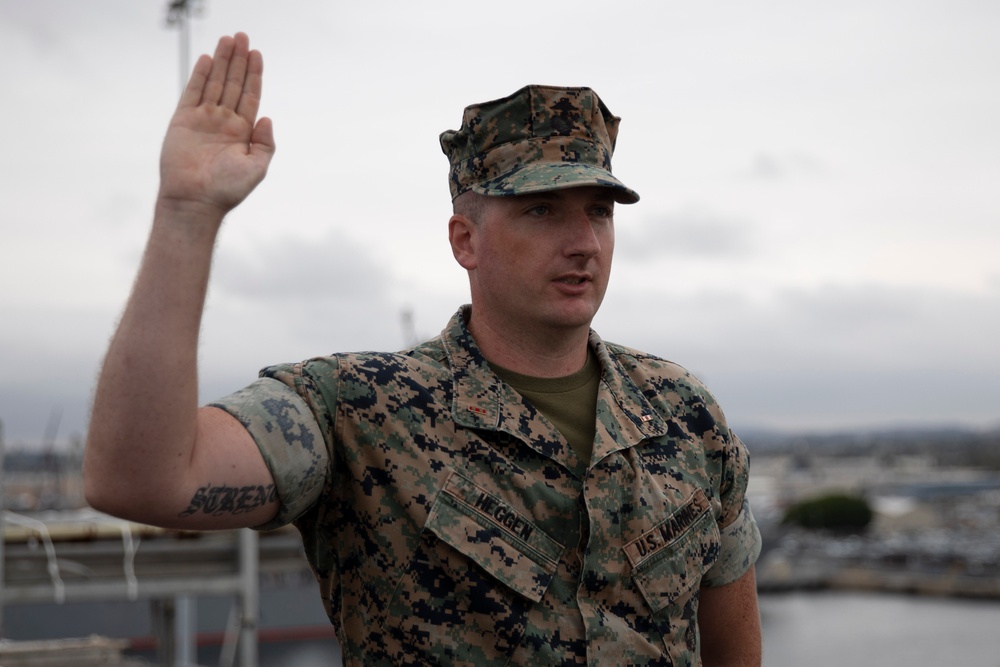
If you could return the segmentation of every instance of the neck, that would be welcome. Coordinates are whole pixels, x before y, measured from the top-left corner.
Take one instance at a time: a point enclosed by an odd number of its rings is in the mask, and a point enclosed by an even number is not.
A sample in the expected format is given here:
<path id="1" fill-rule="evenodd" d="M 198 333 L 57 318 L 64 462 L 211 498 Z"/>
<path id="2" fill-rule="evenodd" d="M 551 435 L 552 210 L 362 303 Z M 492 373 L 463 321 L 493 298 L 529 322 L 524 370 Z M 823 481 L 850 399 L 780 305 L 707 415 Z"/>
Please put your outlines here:
<path id="1" fill-rule="evenodd" d="M 473 313 L 467 327 L 488 361 L 519 374 L 545 378 L 562 377 L 577 372 L 586 364 L 589 344 L 589 327 L 540 334 L 520 331 L 512 331 L 510 326 L 500 327 L 492 325 L 489 319 L 478 317 Z"/>

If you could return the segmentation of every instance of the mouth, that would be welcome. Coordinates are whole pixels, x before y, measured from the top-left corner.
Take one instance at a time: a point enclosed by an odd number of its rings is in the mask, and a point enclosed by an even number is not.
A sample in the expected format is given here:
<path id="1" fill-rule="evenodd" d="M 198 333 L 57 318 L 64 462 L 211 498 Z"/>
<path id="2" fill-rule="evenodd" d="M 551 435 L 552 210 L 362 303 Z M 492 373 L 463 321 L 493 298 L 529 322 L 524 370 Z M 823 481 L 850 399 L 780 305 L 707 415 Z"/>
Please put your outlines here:
<path id="1" fill-rule="evenodd" d="M 592 278 L 589 274 L 581 273 L 563 275 L 555 279 L 555 282 L 568 287 L 579 288 L 592 282 Z"/>
<path id="2" fill-rule="evenodd" d="M 582 273 L 574 273 L 569 275 L 559 276 L 554 282 L 569 294 L 581 294 L 593 280 L 590 274 Z"/>

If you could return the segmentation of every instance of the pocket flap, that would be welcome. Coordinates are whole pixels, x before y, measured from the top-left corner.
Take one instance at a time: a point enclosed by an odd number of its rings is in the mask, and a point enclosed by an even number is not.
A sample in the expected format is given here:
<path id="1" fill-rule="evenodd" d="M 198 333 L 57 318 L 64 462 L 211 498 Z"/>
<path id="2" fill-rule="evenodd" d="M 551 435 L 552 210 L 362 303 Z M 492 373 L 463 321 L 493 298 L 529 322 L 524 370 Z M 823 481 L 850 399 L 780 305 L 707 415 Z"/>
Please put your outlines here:
<path id="1" fill-rule="evenodd" d="M 521 595 L 536 602 L 542 598 L 555 573 L 564 547 L 539 529 L 531 520 L 516 511 L 498 495 L 488 492 L 456 472 L 451 475 L 435 501 L 427 520 L 426 527 L 440 539 L 468 557 L 497 579 Z"/>
<path id="2" fill-rule="evenodd" d="M 699 488 L 680 509 L 624 547 L 625 553 L 633 567 L 633 579 L 653 612 L 658 612 L 700 584 L 704 573 L 709 570 L 719 557 L 721 547 L 719 530 L 711 511 L 711 506 L 704 492 Z"/>

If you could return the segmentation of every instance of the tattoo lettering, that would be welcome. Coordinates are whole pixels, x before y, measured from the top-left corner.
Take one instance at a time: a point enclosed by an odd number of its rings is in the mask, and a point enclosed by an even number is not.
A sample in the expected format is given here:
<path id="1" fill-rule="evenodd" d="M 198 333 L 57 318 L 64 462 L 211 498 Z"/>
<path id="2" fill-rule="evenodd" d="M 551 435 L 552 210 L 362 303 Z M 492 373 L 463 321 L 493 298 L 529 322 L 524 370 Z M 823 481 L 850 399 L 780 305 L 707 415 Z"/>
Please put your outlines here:
<path id="1" fill-rule="evenodd" d="M 200 512 L 213 516 L 220 516 L 226 514 L 237 515 L 251 511 L 278 499 L 275 485 L 234 487 L 228 486 L 213 486 L 209 484 L 198 489 L 193 496 L 187 509 L 180 513 L 179 517 L 187 517 Z"/>

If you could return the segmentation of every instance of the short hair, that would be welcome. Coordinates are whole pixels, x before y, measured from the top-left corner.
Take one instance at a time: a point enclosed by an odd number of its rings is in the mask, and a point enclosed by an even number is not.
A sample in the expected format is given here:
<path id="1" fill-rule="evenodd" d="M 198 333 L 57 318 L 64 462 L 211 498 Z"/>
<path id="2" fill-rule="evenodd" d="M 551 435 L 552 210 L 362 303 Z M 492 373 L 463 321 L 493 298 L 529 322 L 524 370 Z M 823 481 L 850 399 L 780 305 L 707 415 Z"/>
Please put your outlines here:
<path id="1" fill-rule="evenodd" d="M 489 197 L 469 190 L 456 197 L 453 202 L 453 213 L 467 217 L 475 224 L 479 224 L 485 213 L 488 203 Z"/>

